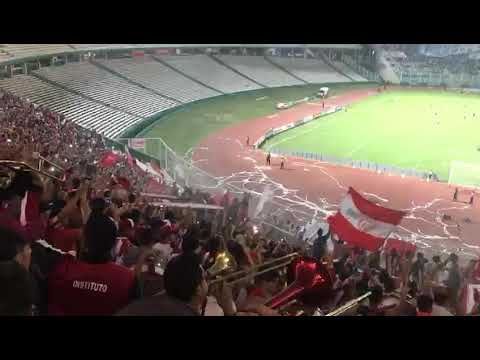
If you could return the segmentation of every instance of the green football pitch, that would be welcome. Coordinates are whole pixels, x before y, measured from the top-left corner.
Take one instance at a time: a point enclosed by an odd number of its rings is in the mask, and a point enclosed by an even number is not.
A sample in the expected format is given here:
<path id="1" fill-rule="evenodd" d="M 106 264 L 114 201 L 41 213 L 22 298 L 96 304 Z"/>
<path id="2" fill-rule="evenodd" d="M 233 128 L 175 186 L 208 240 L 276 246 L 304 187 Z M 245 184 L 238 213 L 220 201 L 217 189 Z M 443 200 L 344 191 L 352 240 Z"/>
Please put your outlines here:
<path id="1" fill-rule="evenodd" d="M 197 102 L 184 105 L 170 112 L 164 113 L 148 127 L 135 136 L 140 137 L 161 138 L 178 154 L 184 154 L 191 148 L 198 145 L 203 139 L 214 132 L 252 118 L 270 115 L 276 112 L 276 103 L 299 100 L 307 96 L 313 96 L 324 85 L 312 84 L 310 85 L 263 89 L 236 94 L 220 96 Z M 331 85 L 331 94 L 333 95 L 356 89 L 371 88 L 376 85 L 362 83 L 356 84 L 349 83 Z"/>
<path id="2" fill-rule="evenodd" d="M 348 109 L 319 119 L 271 138 L 264 145 L 265 149 L 274 148 L 290 151 L 302 151 L 329 155 L 357 160 L 367 160 L 399 167 L 433 171 L 443 180 L 448 180 L 451 161 L 458 161 L 476 166 L 480 164 L 480 95 L 464 94 L 436 90 L 408 90 L 391 90 L 351 105 Z M 453 174 L 459 178 L 459 183 L 464 183 L 462 177 L 476 174 Z M 469 171 L 467 167 L 458 171 Z"/>

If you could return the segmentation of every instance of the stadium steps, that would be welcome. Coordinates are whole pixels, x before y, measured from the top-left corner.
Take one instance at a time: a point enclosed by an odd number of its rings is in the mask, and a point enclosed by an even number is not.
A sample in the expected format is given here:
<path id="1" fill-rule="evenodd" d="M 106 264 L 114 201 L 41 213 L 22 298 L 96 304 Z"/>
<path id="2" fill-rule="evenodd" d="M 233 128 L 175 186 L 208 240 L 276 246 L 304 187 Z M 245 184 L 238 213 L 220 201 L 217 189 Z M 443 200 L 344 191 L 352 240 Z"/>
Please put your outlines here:
<path id="1" fill-rule="evenodd" d="M 322 61 L 327 65 L 335 71 L 341 74 L 352 81 L 355 82 L 356 80 L 342 71 L 336 66 L 332 63 L 330 61 L 323 51 L 320 50 L 319 53 L 320 56 Z"/>
<path id="2" fill-rule="evenodd" d="M 260 86 L 264 88 L 267 88 L 267 86 L 263 84 L 262 84 L 250 77 L 240 72 L 223 61 L 213 55 L 210 55 L 208 56 L 221 65 L 228 68 L 230 70 L 247 79 Z"/>
<path id="3" fill-rule="evenodd" d="M 348 68 L 352 71 L 356 73 L 361 75 L 361 76 L 365 77 L 366 76 L 362 75 L 355 69 L 349 64 L 346 62 L 342 60 L 339 61 L 341 62 Z M 368 81 L 368 78 L 367 79 Z"/>
<path id="4" fill-rule="evenodd" d="M 146 117 L 127 111 L 110 104 L 93 98 L 77 91 L 62 85 L 43 76 L 37 73 L 33 72 L 32 71 L 31 75 L 37 78 L 54 86 L 62 89 L 69 92 L 80 96 L 86 99 L 110 108 L 115 110 L 129 115 L 132 116 L 144 119 L 148 119 Z"/>
<path id="5" fill-rule="evenodd" d="M 184 104 L 186 103 L 182 101 L 166 95 L 161 93 L 133 80 L 126 76 L 117 72 L 106 65 L 101 63 L 94 60 L 89 61 L 94 65 L 106 71 L 110 72 L 110 73 L 127 81 L 133 85 L 142 88 L 159 96 L 163 97 L 180 104 Z"/>
<path id="6" fill-rule="evenodd" d="M 289 74 L 289 75 L 302 82 L 306 84 L 310 84 L 308 82 L 292 73 L 282 66 L 271 60 L 268 56 L 264 56 L 265 60 L 274 66 Z"/>
<path id="7" fill-rule="evenodd" d="M 155 61 L 156 61 L 173 70 L 185 77 L 203 86 L 221 94 L 225 95 L 226 93 L 221 91 L 206 84 L 193 77 L 192 77 L 176 68 L 154 55 L 150 57 Z"/>

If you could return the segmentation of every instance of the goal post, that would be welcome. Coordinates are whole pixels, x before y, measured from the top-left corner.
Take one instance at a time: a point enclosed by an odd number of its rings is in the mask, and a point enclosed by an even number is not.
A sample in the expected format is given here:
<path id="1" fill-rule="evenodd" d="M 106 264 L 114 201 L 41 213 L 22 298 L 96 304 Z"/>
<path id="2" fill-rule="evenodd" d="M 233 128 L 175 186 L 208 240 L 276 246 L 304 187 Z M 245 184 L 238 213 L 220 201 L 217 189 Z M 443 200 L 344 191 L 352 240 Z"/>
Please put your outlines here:
<path id="1" fill-rule="evenodd" d="M 453 185 L 457 185 L 461 186 L 474 188 L 476 189 L 480 188 L 480 164 L 470 163 L 459 161 L 452 161 L 450 165 L 448 183 Z"/>

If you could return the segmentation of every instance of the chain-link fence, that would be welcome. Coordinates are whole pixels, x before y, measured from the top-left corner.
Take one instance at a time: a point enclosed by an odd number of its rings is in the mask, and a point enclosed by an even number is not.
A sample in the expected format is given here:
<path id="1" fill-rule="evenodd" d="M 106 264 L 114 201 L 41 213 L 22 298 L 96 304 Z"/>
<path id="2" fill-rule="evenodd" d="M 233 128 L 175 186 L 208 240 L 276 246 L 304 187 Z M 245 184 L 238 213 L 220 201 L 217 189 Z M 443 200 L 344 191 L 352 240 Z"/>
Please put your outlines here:
<path id="1" fill-rule="evenodd" d="M 301 151 L 279 149 L 277 148 L 270 148 L 270 153 L 281 156 L 288 156 L 310 160 L 316 160 L 349 167 L 367 169 L 379 173 L 383 173 L 401 176 L 415 177 L 427 180 L 427 179 L 432 180 L 437 179 L 437 176 L 429 171 L 404 168 L 363 160 L 357 160 L 329 155 L 320 153 L 316 153 Z"/>
<path id="2" fill-rule="evenodd" d="M 255 189 L 235 185 L 231 183 L 239 184 L 238 179 L 227 179 L 213 176 L 195 166 L 190 158 L 178 156 L 161 138 L 146 138 L 144 139 L 119 139 L 115 142 L 111 142 L 111 146 L 119 148 L 124 151 L 125 146 L 129 146 L 131 154 L 144 161 L 155 160 L 164 171 L 181 187 L 188 187 L 194 190 L 206 191 L 214 195 L 224 194 L 227 190 L 235 197 L 241 199 L 247 192 L 250 196 L 248 215 L 252 222 L 258 224 L 269 237 L 277 240 L 282 239 L 289 241 L 295 240 L 299 227 L 303 226 L 310 222 L 320 222 L 328 213 L 318 206 L 293 194 L 287 196 L 283 193 L 279 194 L 279 189 L 272 186 L 268 183 L 257 184 Z"/>

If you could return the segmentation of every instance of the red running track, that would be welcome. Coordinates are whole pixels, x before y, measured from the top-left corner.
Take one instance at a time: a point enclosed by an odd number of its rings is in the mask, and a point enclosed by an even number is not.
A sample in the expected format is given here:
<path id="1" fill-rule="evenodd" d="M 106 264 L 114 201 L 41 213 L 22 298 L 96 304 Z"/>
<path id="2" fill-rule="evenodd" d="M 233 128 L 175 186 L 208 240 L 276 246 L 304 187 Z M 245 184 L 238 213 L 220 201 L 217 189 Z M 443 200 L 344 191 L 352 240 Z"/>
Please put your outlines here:
<path id="1" fill-rule="evenodd" d="M 214 133 L 203 140 L 194 154 L 193 159 L 198 167 L 221 179 L 226 183 L 262 193 L 267 185 L 273 187 L 276 201 L 283 204 L 294 212 L 317 214 L 323 217 L 335 212 L 348 187 L 352 186 L 367 197 L 387 207 L 406 210 L 410 213 L 402 222 L 394 236 L 415 242 L 425 253 L 455 251 L 468 257 L 480 255 L 480 241 L 476 236 L 480 231 L 480 208 L 476 203 L 479 199 L 475 199 L 473 207 L 468 204 L 452 201 L 454 188 L 444 183 L 432 183 L 417 178 L 393 176 L 377 173 L 364 169 L 357 169 L 330 164 L 324 162 L 292 158 L 287 159 L 285 170 L 280 170 L 278 159 L 272 157 L 272 166 L 265 166 L 265 155 L 263 151 L 245 147 L 245 140 L 248 135 L 252 144 L 269 129 L 289 123 L 322 110 L 321 101 L 316 103 L 307 103 L 263 117 L 252 119 Z M 356 90 L 325 100 L 325 110 L 331 106 L 346 105 L 376 94 L 374 90 Z M 442 215 L 448 215 L 452 218 L 445 221 Z"/>

